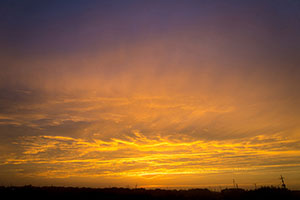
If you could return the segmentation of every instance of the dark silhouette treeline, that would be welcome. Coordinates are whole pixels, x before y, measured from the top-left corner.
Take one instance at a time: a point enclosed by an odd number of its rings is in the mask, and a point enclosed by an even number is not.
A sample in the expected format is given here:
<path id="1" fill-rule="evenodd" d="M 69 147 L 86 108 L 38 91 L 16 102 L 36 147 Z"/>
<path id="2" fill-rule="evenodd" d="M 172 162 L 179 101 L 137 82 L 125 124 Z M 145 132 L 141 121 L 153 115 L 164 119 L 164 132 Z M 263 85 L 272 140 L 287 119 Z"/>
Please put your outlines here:
<path id="1" fill-rule="evenodd" d="M 300 200 L 300 191 L 293 191 L 283 188 L 267 187 L 263 187 L 253 190 L 247 190 L 235 188 L 231 189 L 225 189 L 220 192 L 211 191 L 207 189 L 172 190 L 156 189 L 147 189 L 139 188 L 135 189 L 121 188 L 103 188 L 99 189 L 89 188 L 61 187 L 36 187 L 28 185 L 30 186 L 14 187 L 15 186 L 6 187 L 0 187 L 0 199 L 49 199 L 53 200 L 60 199 L 71 199 L 114 200 L 187 200 L 257 200 L 273 199 L 290 200 Z"/>

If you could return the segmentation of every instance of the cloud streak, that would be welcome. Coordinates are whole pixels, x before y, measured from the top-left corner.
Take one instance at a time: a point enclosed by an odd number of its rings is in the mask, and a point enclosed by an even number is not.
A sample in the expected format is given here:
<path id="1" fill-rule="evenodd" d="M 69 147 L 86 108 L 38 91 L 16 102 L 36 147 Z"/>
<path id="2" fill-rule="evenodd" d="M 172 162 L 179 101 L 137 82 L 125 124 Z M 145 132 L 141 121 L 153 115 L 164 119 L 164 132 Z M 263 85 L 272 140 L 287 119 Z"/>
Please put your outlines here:
<path id="1" fill-rule="evenodd" d="M 2 159 L 1 166 L 6 165 L 16 165 L 18 169 L 22 169 L 26 165 L 31 165 L 35 170 L 30 172 L 22 171 L 16 171 L 20 176 L 40 176 L 50 178 L 63 178 L 75 176 L 92 177 L 141 177 L 146 178 L 151 175 L 156 177 L 179 174 L 216 174 L 226 173 L 234 171 L 238 172 L 261 171 L 272 168 L 274 170 L 284 168 L 300 168 L 300 162 L 299 157 L 300 151 L 296 144 L 300 142 L 296 140 L 290 140 L 277 136 L 267 137 L 262 135 L 253 137 L 246 140 L 204 141 L 187 138 L 185 142 L 178 139 L 172 139 L 159 137 L 149 138 L 138 132 L 135 132 L 133 137 L 129 137 L 125 140 L 113 138 L 109 141 L 105 141 L 97 139 L 93 141 L 60 136 L 41 136 L 23 137 L 19 142 L 14 143 L 22 149 L 21 154 L 8 158 Z M 52 166 L 49 168 L 43 168 L 43 166 Z"/>

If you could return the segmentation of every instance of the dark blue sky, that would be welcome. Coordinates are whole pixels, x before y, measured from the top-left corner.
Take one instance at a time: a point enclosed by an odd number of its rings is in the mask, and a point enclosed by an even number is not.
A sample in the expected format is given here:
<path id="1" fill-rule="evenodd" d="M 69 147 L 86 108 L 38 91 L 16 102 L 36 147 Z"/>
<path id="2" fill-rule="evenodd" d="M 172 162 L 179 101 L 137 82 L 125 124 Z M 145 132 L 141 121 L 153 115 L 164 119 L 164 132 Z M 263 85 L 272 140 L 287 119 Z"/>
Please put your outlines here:
<path id="1" fill-rule="evenodd" d="M 11 48 L 24 54 L 39 53 L 47 54 L 77 51 L 93 51 L 101 46 L 110 47 L 122 43 L 131 43 L 137 40 L 146 40 L 155 37 L 177 37 L 179 41 L 185 37 L 207 37 L 213 40 L 220 39 L 215 37 L 221 37 L 221 39 L 231 43 L 239 43 L 243 42 L 247 45 L 255 44 L 270 50 L 277 50 L 279 54 L 290 49 L 293 53 L 299 46 L 299 37 L 300 3 L 296 1 L 171 1 L 116 1 L 28 1 L 24 2 L 14 1 L 1 1 L 1 43 L 6 44 L 5 48 Z"/>

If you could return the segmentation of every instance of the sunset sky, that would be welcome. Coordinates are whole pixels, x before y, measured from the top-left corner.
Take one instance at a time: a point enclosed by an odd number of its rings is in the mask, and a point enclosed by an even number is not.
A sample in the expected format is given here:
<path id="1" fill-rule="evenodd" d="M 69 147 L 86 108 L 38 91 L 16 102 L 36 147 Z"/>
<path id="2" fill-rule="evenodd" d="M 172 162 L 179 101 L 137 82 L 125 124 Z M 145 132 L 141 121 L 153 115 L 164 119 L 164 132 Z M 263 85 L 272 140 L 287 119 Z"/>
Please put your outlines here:
<path id="1" fill-rule="evenodd" d="M 233 1 L 195 0 L 105 0 L 101 1 L 85 0 L 62 1 L 58 0 L 1 0 L 0 8 L 0 185 L 47 185 L 101 187 L 159 187 L 163 188 L 232 187 L 233 178 L 240 187 L 249 188 L 265 185 L 280 186 L 280 175 L 284 176 L 288 189 L 300 189 L 300 1 L 294 0 Z"/>

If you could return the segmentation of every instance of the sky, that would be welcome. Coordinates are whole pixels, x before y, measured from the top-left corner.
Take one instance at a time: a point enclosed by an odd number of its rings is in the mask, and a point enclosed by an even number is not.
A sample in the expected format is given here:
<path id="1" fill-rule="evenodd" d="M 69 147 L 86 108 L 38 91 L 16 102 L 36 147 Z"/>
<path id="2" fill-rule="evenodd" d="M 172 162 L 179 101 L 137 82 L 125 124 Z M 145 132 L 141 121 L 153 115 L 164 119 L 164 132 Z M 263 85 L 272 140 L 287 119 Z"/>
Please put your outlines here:
<path id="1" fill-rule="evenodd" d="M 285 177 L 287 188 L 300 189 L 300 22 L 300 2 L 296 0 L 278 1 L 237 1 L 147 0 L 143 1 L 133 0 L 74 1 L 1 0 L 0 8 L 0 185 L 41 185 L 104 187 L 187 188 L 206 187 L 224 188 L 233 186 L 233 178 L 239 187 L 250 188 L 265 185 L 280 186 L 280 174 Z"/>

